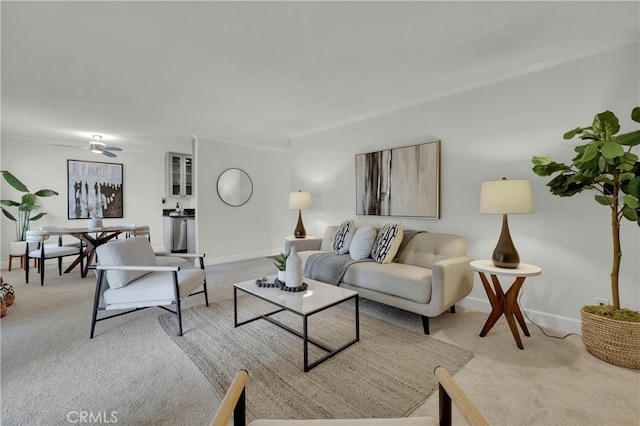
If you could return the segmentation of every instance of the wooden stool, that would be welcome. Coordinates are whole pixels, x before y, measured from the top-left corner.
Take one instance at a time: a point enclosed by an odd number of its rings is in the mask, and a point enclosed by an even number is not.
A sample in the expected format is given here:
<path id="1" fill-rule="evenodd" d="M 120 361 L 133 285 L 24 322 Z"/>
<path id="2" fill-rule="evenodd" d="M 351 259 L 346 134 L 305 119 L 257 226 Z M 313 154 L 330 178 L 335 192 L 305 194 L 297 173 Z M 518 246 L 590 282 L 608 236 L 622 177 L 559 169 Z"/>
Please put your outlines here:
<path id="1" fill-rule="evenodd" d="M 14 258 L 19 258 L 20 260 L 20 268 L 23 269 L 24 269 L 25 254 L 19 255 L 11 255 L 10 253 L 9 257 L 9 260 L 8 271 L 11 271 L 12 269 L 12 263 Z"/>

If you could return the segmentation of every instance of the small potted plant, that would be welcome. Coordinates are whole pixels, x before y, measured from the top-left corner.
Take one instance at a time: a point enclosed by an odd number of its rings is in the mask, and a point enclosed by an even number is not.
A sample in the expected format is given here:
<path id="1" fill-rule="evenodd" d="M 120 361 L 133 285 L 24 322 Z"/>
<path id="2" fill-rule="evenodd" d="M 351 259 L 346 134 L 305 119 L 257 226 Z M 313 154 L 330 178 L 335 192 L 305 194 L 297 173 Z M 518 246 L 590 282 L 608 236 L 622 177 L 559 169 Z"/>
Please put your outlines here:
<path id="1" fill-rule="evenodd" d="M 532 157 L 533 171 L 540 176 L 557 175 L 546 184 L 554 195 L 569 197 L 586 190 L 596 190 L 595 201 L 611 210 L 613 264 L 610 276 L 613 306 L 586 306 L 581 309 L 582 329 L 582 339 L 588 351 L 604 361 L 621 366 L 640 369 L 640 313 L 627 309 L 621 309 L 618 286 L 621 257 L 620 228 L 623 221 L 628 220 L 640 226 L 640 162 L 637 155 L 631 152 L 632 148 L 640 144 L 640 130 L 618 135 L 620 128 L 618 118 L 609 110 L 595 116 L 592 126 L 584 128 L 579 127 L 566 133 L 563 139 L 571 139 L 578 135 L 585 143 L 574 148 L 577 153 L 570 165 L 556 162 L 547 157 Z M 640 107 L 635 107 L 631 114 L 632 121 L 640 123 Z"/>
<path id="2" fill-rule="evenodd" d="M 38 197 L 46 197 L 58 195 L 58 192 L 48 189 L 42 189 L 32 194 L 27 187 L 18 179 L 8 171 L 1 171 L 2 175 L 6 182 L 19 192 L 23 193 L 20 202 L 6 199 L 0 200 L 1 206 L 13 207 L 17 207 L 17 213 L 15 217 L 6 207 L 0 207 L 4 216 L 16 223 L 16 241 L 10 243 L 10 254 L 21 255 L 25 253 L 26 232 L 30 227 L 30 222 L 38 220 L 48 213 L 41 212 L 31 218 L 31 213 L 41 208 L 36 203 Z"/>
<path id="3" fill-rule="evenodd" d="M 281 253 L 279 255 L 275 257 L 274 261 L 274 265 L 275 265 L 278 271 L 277 279 L 284 284 L 285 280 L 286 264 L 289 254 Z"/>

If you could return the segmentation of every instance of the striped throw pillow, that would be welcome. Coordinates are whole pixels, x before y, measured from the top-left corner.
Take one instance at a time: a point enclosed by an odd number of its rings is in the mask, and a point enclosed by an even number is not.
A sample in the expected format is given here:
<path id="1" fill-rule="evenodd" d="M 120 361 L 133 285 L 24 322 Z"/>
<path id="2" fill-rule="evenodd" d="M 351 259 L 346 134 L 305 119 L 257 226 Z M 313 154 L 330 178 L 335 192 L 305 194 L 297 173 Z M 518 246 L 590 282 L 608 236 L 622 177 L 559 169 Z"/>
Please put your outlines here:
<path id="1" fill-rule="evenodd" d="M 384 264 L 392 262 L 396 255 L 403 238 L 403 227 L 401 223 L 394 224 L 387 224 L 379 231 L 372 248 L 371 256 L 376 262 Z"/>
<path id="2" fill-rule="evenodd" d="M 348 253 L 350 244 L 356 229 L 355 224 L 353 220 L 347 220 L 341 224 L 336 233 L 334 238 L 333 245 L 333 249 L 334 253 L 340 255 Z"/>

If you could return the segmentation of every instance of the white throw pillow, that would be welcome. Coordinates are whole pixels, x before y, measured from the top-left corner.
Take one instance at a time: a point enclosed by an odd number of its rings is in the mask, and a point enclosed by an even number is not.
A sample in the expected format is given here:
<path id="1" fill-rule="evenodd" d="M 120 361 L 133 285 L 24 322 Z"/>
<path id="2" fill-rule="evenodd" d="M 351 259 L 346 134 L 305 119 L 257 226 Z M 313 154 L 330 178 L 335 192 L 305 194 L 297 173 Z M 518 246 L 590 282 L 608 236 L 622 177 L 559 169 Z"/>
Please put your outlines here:
<path id="1" fill-rule="evenodd" d="M 376 262 L 384 264 L 392 262 L 396 255 L 403 238 L 403 227 L 401 223 L 394 224 L 387 224 L 379 231 L 371 251 L 371 256 Z"/>
<path id="2" fill-rule="evenodd" d="M 352 259 L 359 260 L 370 257 L 373 245 L 377 235 L 375 228 L 371 225 L 367 223 L 364 223 L 357 228 L 349 247 L 349 252 Z"/>
<path id="3" fill-rule="evenodd" d="M 338 229 L 334 238 L 333 245 L 333 249 L 334 253 L 340 255 L 348 253 L 350 244 L 356 229 L 354 221 L 350 219 L 342 223 Z"/>
<path id="4" fill-rule="evenodd" d="M 113 240 L 106 244 L 99 246 L 96 250 L 98 257 L 98 264 L 106 266 L 156 266 L 156 262 L 155 253 L 151 245 L 146 237 L 137 237 L 118 240 Z M 149 273 L 149 271 L 106 271 L 107 279 L 110 288 L 114 289 L 123 287 L 132 281 Z"/>

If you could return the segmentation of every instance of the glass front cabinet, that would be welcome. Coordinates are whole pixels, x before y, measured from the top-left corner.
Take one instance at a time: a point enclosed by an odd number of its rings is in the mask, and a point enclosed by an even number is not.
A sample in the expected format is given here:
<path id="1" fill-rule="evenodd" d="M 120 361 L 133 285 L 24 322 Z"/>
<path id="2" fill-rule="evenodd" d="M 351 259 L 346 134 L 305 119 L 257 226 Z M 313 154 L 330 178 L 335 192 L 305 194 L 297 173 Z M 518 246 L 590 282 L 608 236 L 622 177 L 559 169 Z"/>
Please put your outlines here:
<path id="1" fill-rule="evenodd" d="M 191 197 L 194 195 L 193 180 L 193 159 L 190 154 L 174 153 L 170 152 L 166 154 L 166 197 Z"/>

